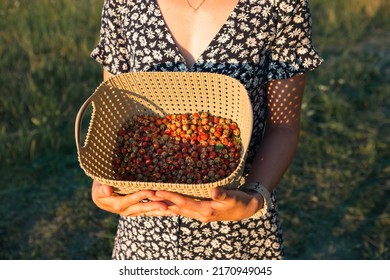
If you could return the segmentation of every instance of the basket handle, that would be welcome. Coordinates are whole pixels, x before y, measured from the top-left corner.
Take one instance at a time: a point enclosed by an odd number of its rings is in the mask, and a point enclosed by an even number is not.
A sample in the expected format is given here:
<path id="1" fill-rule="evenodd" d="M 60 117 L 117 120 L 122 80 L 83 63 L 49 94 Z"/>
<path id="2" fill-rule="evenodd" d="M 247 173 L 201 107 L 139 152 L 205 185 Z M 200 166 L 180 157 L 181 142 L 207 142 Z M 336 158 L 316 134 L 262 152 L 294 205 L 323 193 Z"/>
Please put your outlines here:
<path id="1" fill-rule="evenodd" d="M 86 110 L 92 102 L 92 99 L 93 95 L 91 95 L 82 105 L 80 108 L 76 117 L 75 124 L 75 139 L 77 150 L 79 151 L 81 146 L 80 145 L 81 126 L 81 124 L 84 114 Z"/>

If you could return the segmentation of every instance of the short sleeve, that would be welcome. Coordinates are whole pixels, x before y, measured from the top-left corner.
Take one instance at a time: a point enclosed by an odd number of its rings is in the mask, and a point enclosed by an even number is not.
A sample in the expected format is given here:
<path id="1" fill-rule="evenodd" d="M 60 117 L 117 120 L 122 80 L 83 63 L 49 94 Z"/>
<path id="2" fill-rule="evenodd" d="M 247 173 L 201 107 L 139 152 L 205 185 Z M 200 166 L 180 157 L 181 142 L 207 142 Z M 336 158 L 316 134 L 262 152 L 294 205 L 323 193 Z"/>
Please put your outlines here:
<path id="1" fill-rule="evenodd" d="M 322 63 L 322 59 L 312 45 L 312 21 L 309 7 L 308 0 L 286 0 L 277 2 L 275 10 L 276 16 L 276 32 L 269 55 L 269 63 L 267 80 L 284 79 L 289 78 L 293 76 L 316 68 Z"/>
<path id="2" fill-rule="evenodd" d="M 129 71 L 129 65 L 128 52 L 126 46 L 126 40 L 124 34 L 125 22 L 123 17 L 128 11 L 128 0 L 105 0 L 102 11 L 101 21 L 100 38 L 98 43 L 91 53 L 91 57 L 99 63 L 111 73 L 115 75 L 116 74 L 124 73 Z"/>

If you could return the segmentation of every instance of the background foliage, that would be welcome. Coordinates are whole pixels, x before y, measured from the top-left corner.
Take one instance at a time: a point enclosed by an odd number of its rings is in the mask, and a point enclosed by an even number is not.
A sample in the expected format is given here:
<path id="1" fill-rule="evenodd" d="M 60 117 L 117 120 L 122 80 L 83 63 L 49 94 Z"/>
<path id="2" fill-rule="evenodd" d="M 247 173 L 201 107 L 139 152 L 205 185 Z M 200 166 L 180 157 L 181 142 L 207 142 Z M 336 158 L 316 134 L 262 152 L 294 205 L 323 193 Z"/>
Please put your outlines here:
<path id="1" fill-rule="evenodd" d="M 79 167 L 74 141 L 74 120 L 79 107 L 102 81 L 101 67 L 88 56 L 97 41 L 100 25 L 100 16 L 103 0 L 19 0 L 5 0 L 0 2 L 0 179 L 0 259 L 110 259 L 117 217 L 97 209 L 90 199 L 90 181 Z M 278 193 L 287 255 L 288 259 L 389 259 L 390 255 L 390 82 L 390 4 L 384 0 L 310 0 L 314 26 L 313 35 L 314 44 L 325 60 L 324 64 L 310 75 L 303 106 L 301 142 L 294 162 L 280 184 Z"/>

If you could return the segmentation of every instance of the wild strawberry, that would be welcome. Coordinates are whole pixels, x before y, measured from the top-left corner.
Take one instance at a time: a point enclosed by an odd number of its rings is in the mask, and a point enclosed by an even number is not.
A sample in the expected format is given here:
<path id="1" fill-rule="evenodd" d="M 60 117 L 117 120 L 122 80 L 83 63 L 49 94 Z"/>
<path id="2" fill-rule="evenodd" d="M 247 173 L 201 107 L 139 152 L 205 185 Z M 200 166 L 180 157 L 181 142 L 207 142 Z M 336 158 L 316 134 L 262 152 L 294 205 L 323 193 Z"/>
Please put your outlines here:
<path id="1" fill-rule="evenodd" d="M 231 122 L 229 126 L 231 130 L 239 129 L 238 128 L 237 123 L 233 122 Z"/>
<path id="2" fill-rule="evenodd" d="M 205 124 L 203 127 L 205 131 L 209 131 L 211 128 L 212 127 L 208 124 Z"/>
<path id="3" fill-rule="evenodd" d="M 217 153 L 213 151 L 209 153 L 209 158 L 211 159 L 215 159 L 217 157 Z"/>
<path id="4" fill-rule="evenodd" d="M 204 141 L 208 140 L 209 136 L 209 134 L 205 133 L 200 133 L 200 140 L 201 138 L 200 142 L 203 141 Z"/>
<path id="5" fill-rule="evenodd" d="M 122 137 L 126 134 L 126 130 L 123 128 L 122 128 L 118 131 L 117 135 L 119 136 L 123 136 Z"/>
<path id="6" fill-rule="evenodd" d="M 176 131 L 177 127 L 175 123 L 171 123 L 169 127 L 171 130 L 172 131 Z"/>
<path id="7" fill-rule="evenodd" d="M 227 137 L 221 137 L 220 140 L 221 138 L 221 143 L 225 146 L 227 146 L 229 141 Z"/>
<path id="8" fill-rule="evenodd" d="M 176 159 L 180 159 L 183 158 L 182 152 L 181 154 L 180 152 L 176 154 L 175 157 Z"/>
<path id="9" fill-rule="evenodd" d="M 201 121 L 201 125 L 205 126 L 206 125 L 209 123 L 209 119 L 207 118 L 202 118 Z"/>
<path id="10" fill-rule="evenodd" d="M 221 131 L 215 131 L 214 134 L 215 137 L 220 138 L 222 135 Z"/>

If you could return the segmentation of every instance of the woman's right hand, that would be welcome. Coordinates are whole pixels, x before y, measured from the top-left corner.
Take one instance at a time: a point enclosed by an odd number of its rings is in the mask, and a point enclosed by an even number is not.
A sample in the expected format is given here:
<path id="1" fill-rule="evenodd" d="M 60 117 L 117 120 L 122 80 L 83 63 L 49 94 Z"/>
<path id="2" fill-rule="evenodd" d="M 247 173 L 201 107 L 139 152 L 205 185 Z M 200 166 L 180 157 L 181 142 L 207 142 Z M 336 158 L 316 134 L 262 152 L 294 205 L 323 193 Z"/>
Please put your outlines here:
<path id="1" fill-rule="evenodd" d="M 105 185 L 95 180 L 94 179 L 92 186 L 92 201 L 100 208 L 109 212 L 126 216 L 171 216 L 175 214 L 168 209 L 168 204 L 163 201 L 159 198 L 155 196 L 155 192 L 150 190 L 140 191 L 132 194 L 124 195 L 116 194 L 111 186 Z"/>

